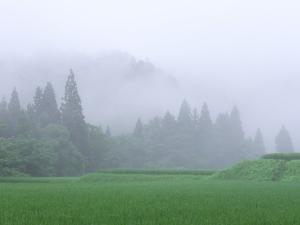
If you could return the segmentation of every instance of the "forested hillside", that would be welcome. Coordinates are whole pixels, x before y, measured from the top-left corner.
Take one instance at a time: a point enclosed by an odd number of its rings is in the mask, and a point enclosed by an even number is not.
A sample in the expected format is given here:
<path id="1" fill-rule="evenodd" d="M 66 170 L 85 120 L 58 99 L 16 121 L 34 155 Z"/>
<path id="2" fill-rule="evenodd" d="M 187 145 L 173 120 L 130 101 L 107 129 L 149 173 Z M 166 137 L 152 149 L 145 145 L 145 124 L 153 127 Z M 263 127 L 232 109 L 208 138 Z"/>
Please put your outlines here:
<path id="1" fill-rule="evenodd" d="M 0 57 L 0 74 L 5 75 L 5 82 L 0 83 L 0 96 L 8 96 L 13 86 L 17 87 L 19 92 L 22 96 L 22 102 L 30 102 L 36 86 L 46 83 L 47 81 L 51 81 L 58 97 L 57 100 L 60 105 L 63 94 L 64 84 L 67 73 L 66 68 L 73 68 L 76 73 L 76 78 L 81 95 L 85 115 L 90 123 L 110 125 L 116 133 L 128 132 L 132 129 L 137 117 L 142 116 L 148 119 L 156 113 L 162 113 L 166 109 L 172 109 L 176 108 L 177 100 L 181 95 L 181 91 L 180 84 L 175 77 L 164 71 L 149 60 L 145 59 L 136 58 L 130 54 L 118 51 L 103 51 L 94 54 L 70 53 L 63 52 L 57 53 L 52 53 L 36 54 L 29 60 L 20 56 L 14 58 Z"/>
<path id="2" fill-rule="evenodd" d="M 258 158 L 266 152 L 261 131 L 259 130 L 254 138 L 245 137 L 238 109 L 234 106 L 230 113 L 220 114 L 214 122 L 211 118 L 208 106 L 205 102 L 200 110 L 194 109 L 184 100 L 177 116 L 167 112 L 162 117 L 158 116 L 145 123 L 138 119 L 135 128 L 131 133 L 124 135 L 113 135 L 109 127 L 104 128 L 86 123 L 80 96 L 74 74 L 71 69 L 65 85 L 65 92 L 60 106 L 58 106 L 56 93 L 52 84 L 48 82 L 44 87 L 37 87 L 32 102 L 25 108 L 21 106 L 19 93 L 15 87 L 9 100 L 2 99 L 0 106 L 0 176 L 20 175 L 43 176 L 65 176 L 78 175 L 103 168 L 189 168 L 198 169 L 221 168 L 241 160 Z M 278 150 L 284 149 L 290 151 L 291 140 L 285 127 L 277 137 Z"/>

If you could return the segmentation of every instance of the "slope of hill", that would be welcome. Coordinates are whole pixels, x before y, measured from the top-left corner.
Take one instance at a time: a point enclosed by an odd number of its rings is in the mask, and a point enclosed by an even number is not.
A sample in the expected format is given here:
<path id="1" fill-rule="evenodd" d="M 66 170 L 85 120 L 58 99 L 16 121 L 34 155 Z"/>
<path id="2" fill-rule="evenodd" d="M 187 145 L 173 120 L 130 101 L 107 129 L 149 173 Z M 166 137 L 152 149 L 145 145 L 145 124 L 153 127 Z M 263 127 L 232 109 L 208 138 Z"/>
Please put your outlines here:
<path id="1" fill-rule="evenodd" d="M 178 104 L 183 98 L 178 98 L 178 85 L 176 79 L 151 63 L 149 60 L 139 60 L 126 53 L 115 51 L 113 52 L 99 53 L 98 55 L 70 54 L 61 54 L 57 53 L 32 56 L 30 59 L 26 58 L 10 59 L 0 60 L 0 74 L 8 78 L 0 86 L 0 97 L 4 96 L 8 99 L 13 88 L 15 85 L 21 97 L 21 101 L 25 105 L 32 100 L 33 92 L 37 86 L 44 86 L 48 80 L 57 88 L 56 92 L 58 101 L 61 99 L 64 89 L 65 81 L 71 67 L 76 75 L 87 120 L 95 124 L 100 124 L 104 126 L 111 125 L 113 131 L 125 131 L 132 128 L 138 117 L 142 117 L 146 119 L 162 113 L 168 109 L 177 108 Z"/>
<path id="2" fill-rule="evenodd" d="M 218 172 L 212 176 L 213 178 L 231 180 L 245 180 L 268 181 L 300 181 L 300 160 L 293 160 L 289 161 L 285 160 L 263 159 L 259 159 L 261 160 L 245 161 L 241 162 L 234 166 L 219 172 Z"/>

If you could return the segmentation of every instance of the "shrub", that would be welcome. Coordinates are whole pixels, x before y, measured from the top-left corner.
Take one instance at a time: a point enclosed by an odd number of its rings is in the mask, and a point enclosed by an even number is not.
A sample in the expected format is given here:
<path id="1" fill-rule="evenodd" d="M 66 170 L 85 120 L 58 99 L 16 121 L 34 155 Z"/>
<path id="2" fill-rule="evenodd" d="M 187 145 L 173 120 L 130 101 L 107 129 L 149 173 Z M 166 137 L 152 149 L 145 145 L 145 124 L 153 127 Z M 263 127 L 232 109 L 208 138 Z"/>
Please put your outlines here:
<path id="1" fill-rule="evenodd" d="M 271 181 L 277 181 L 281 179 L 285 170 L 285 163 L 286 161 L 281 160 L 265 159 L 261 159 L 263 160 L 245 161 L 241 162 L 229 168 L 222 171 L 218 172 L 211 176 L 214 178 L 222 179 L 243 180 L 248 180 Z"/>
<path id="2" fill-rule="evenodd" d="M 270 153 L 272 154 L 267 154 L 261 157 L 264 159 L 268 159 L 281 160 L 291 161 L 292 160 L 300 160 L 300 153 Z"/>

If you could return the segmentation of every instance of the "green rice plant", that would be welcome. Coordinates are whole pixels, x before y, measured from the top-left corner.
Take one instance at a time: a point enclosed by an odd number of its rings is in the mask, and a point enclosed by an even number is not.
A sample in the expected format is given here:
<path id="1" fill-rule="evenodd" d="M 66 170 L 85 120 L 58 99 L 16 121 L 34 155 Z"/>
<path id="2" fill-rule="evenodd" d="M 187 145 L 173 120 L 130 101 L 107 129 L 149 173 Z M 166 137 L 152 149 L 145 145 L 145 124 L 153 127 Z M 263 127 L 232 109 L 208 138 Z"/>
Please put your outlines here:
<path id="1" fill-rule="evenodd" d="M 71 182 L 67 180 L 60 182 L 38 182 L 0 183 L 0 225 L 7 225 L 284 225 L 300 225 L 300 183 L 294 182 L 265 182 L 243 181 L 229 181 L 198 178 L 208 176 L 182 175 L 168 175 L 169 179 L 165 179 L 165 175 L 147 175 L 148 179 L 154 179 L 143 181 L 146 175 L 140 174 L 100 174 L 113 177 L 110 182 L 108 177 L 106 180 L 94 183 L 75 180 Z"/>

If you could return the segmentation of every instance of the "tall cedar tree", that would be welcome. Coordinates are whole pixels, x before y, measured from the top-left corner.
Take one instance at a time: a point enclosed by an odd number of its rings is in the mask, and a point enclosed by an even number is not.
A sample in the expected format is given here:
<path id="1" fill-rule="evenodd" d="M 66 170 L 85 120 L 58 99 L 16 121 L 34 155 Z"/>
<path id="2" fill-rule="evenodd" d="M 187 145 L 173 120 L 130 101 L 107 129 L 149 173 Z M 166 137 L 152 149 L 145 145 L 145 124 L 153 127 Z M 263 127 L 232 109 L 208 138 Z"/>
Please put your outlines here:
<path id="1" fill-rule="evenodd" d="M 134 131 L 134 136 L 138 137 L 139 138 L 143 138 L 144 136 L 144 129 L 143 124 L 140 118 L 139 118 L 136 123 Z"/>
<path id="2" fill-rule="evenodd" d="M 184 100 L 181 105 L 178 116 L 178 120 L 179 128 L 182 129 L 188 129 L 192 127 L 192 115 L 191 108 L 187 101 L 185 100 Z"/>
<path id="3" fill-rule="evenodd" d="M 107 126 L 105 133 L 105 134 L 107 137 L 111 137 L 111 131 L 109 126 Z"/>
<path id="4" fill-rule="evenodd" d="M 177 121 L 176 120 L 174 116 L 173 116 L 168 110 L 162 120 L 162 128 L 165 135 L 171 134 L 175 132 L 176 132 Z"/>
<path id="5" fill-rule="evenodd" d="M 259 156 L 263 155 L 263 153 L 264 155 L 266 150 L 263 137 L 262 133 L 260 129 L 258 129 L 255 136 L 254 141 L 255 149 L 255 153 Z"/>
<path id="6" fill-rule="evenodd" d="M 61 107 L 62 121 L 63 125 L 69 129 L 70 133 L 72 142 L 76 145 L 83 155 L 86 155 L 88 150 L 87 147 L 87 129 L 84 116 L 82 110 L 81 100 L 78 91 L 77 85 L 74 74 L 72 70 L 70 70 L 70 75 L 68 76 L 65 88 L 65 93 Z"/>
<path id="7" fill-rule="evenodd" d="M 242 123 L 240 118 L 240 114 L 237 108 L 238 107 L 233 107 L 233 108 L 230 115 L 231 127 L 231 132 L 233 140 L 234 141 L 238 144 L 240 141 L 240 143 L 244 141 L 244 132 L 242 127 Z"/>
<path id="8" fill-rule="evenodd" d="M 201 110 L 201 115 L 199 121 L 199 126 L 201 127 L 201 131 L 211 132 L 209 131 L 211 130 L 213 125 L 212 121 L 208 107 L 209 106 L 205 103 L 204 103 Z"/>
<path id="9" fill-rule="evenodd" d="M 37 87 L 34 97 L 33 102 L 34 100 L 33 109 L 35 113 L 37 118 L 39 119 L 43 111 L 43 91 L 41 87 Z"/>
<path id="10" fill-rule="evenodd" d="M 292 140 L 289 133 L 287 129 L 283 126 L 280 131 L 278 135 L 277 135 L 275 140 L 276 146 L 277 153 L 278 152 L 283 153 L 287 153 L 294 152 L 294 149 Z"/>
<path id="11" fill-rule="evenodd" d="M 22 111 L 21 107 L 18 93 L 15 87 L 12 92 L 10 100 L 8 104 L 9 122 L 9 130 L 10 136 L 15 136 L 19 135 L 19 131 L 20 119 L 22 115 Z"/>
<path id="12" fill-rule="evenodd" d="M 10 114 L 12 117 L 16 117 L 20 115 L 21 111 L 21 107 L 18 93 L 16 89 L 15 87 L 11 95 L 10 101 L 8 105 L 8 110 Z"/>
<path id="13" fill-rule="evenodd" d="M 2 98 L 2 100 L 0 104 L 0 137 L 7 137 L 9 136 L 8 129 L 9 122 L 8 119 L 9 119 L 8 116 L 9 115 L 8 113 L 7 102 L 5 98 Z"/>
<path id="14" fill-rule="evenodd" d="M 212 149 L 214 136 L 213 135 L 213 124 L 208 107 L 209 106 L 205 103 L 204 103 L 201 110 L 201 114 L 199 120 L 199 129 L 197 130 L 198 134 L 197 135 L 198 139 L 197 142 L 198 146 L 201 146 L 200 149 L 207 157 L 213 153 L 211 153 Z"/>
<path id="15" fill-rule="evenodd" d="M 48 82 L 44 90 L 42 102 L 42 105 L 45 116 L 44 120 L 45 125 L 52 124 L 58 124 L 60 121 L 60 113 L 58 108 L 55 93 L 52 84 L 49 82 Z"/>

